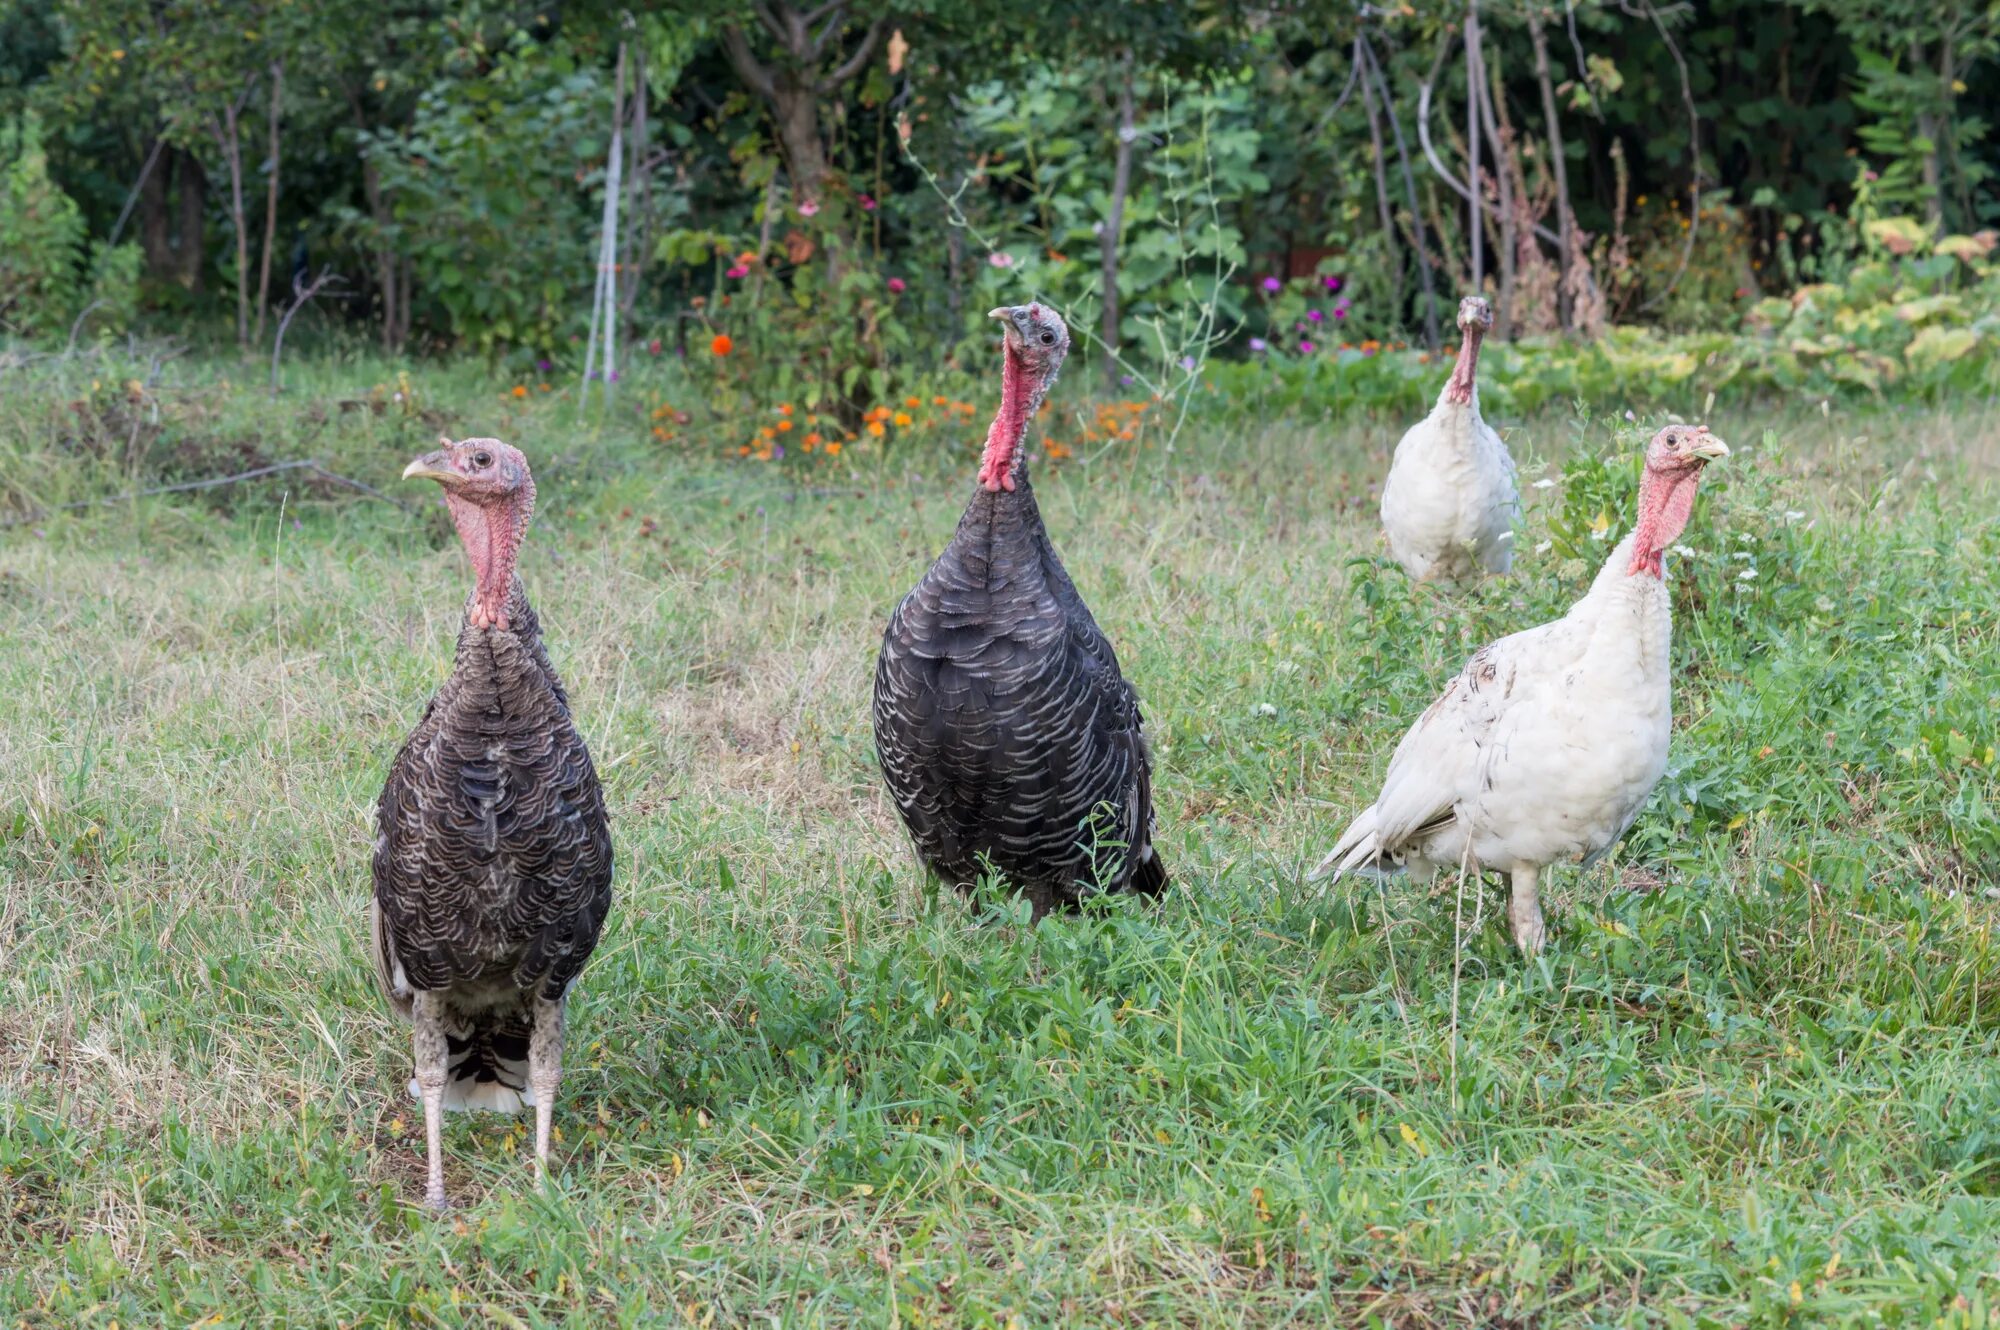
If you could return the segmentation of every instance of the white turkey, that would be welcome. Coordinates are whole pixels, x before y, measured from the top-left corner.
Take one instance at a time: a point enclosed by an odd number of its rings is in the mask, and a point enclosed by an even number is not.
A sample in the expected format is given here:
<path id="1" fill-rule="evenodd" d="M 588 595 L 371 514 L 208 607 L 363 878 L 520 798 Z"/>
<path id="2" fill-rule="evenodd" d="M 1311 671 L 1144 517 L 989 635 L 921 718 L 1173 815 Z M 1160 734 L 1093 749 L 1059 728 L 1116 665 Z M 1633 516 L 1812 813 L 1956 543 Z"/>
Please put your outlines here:
<path id="1" fill-rule="evenodd" d="M 1453 583 L 1475 581 L 1482 573 L 1505 574 L 1511 564 L 1511 525 L 1519 507 L 1514 463 L 1505 445 L 1480 414 L 1475 378 L 1481 342 L 1494 320 L 1487 300 L 1474 296 L 1461 300 L 1457 323 L 1464 336 L 1457 362 L 1431 414 L 1404 434 L 1396 448 L 1381 497 L 1380 513 L 1393 555 L 1414 580 Z"/>
<path id="2" fill-rule="evenodd" d="M 1666 766 L 1671 726 L 1670 609 L 1661 556 L 1689 520 L 1701 471 L 1709 461 L 1729 455 L 1726 445 L 1703 426 L 1670 425 L 1651 439 L 1639 491 L 1637 527 L 1613 551 L 1584 597 L 1561 619 L 1501 639 L 1480 649 L 1398 744 L 1376 801 L 1354 820 L 1312 876 L 1404 869 L 1426 881 L 1441 868 L 1491 869 L 1511 874 L 1509 917 L 1515 943 L 1526 953 L 1538 952 L 1546 934 L 1536 886 L 1545 867 L 1564 860 L 1592 864 L 1622 836 L 1646 802 Z"/>

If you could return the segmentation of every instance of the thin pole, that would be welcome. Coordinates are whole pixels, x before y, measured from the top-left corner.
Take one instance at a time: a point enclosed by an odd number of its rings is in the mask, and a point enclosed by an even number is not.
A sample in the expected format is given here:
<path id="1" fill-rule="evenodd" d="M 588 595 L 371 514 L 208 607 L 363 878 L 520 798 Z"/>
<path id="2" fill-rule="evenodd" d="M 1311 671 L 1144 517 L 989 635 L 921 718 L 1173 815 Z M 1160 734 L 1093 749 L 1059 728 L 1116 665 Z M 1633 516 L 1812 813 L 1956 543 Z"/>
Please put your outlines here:
<path id="1" fill-rule="evenodd" d="M 1480 138 L 1480 91 L 1482 84 L 1481 40 L 1477 0 L 1469 0 L 1464 27 L 1466 45 L 1467 109 L 1467 134 L 1468 148 L 1467 173 L 1471 226 L 1470 248 L 1472 285 L 1475 293 L 1483 291 L 1483 230 L 1479 178 Z"/>

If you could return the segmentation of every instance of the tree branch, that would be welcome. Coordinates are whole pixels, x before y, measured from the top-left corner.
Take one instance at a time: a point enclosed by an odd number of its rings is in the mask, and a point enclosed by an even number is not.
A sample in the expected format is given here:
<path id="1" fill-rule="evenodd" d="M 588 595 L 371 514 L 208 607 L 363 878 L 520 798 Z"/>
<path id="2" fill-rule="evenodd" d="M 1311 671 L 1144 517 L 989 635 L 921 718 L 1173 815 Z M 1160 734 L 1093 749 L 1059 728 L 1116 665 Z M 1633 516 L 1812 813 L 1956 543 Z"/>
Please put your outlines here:
<path id="1" fill-rule="evenodd" d="M 776 89 L 770 71 L 759 63 L 741 29 L 733 24 L 722 29 L 724 51 L 736 73 L 751 90 L 767 100 L 775 99 Z"/>
<path id="2" fill-rule="evenodd" d="M 817 83 L 818 90 L 825 93 L 848 81 L 866 67 L 887 27 L 887 18 L 877 18 L 870 26 L 853 55 Z"/>

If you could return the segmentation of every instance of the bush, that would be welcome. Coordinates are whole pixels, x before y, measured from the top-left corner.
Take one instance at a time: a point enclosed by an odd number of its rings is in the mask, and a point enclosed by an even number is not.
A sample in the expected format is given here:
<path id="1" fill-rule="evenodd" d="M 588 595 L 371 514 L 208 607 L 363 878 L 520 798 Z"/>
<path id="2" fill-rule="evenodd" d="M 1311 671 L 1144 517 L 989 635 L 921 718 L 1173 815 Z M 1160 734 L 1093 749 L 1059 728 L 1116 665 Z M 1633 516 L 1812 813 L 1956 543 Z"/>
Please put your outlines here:
<path id="1" fill-rule="evenodd" d="M 64 329 L 75 305 L 85 229 L 79 208 L 50 177 L 38 117 L 27 112 L 11 130 L 0 125 L 0 130 L 0 225 L 0 319 L 30 335 L 47 335 Z"/>

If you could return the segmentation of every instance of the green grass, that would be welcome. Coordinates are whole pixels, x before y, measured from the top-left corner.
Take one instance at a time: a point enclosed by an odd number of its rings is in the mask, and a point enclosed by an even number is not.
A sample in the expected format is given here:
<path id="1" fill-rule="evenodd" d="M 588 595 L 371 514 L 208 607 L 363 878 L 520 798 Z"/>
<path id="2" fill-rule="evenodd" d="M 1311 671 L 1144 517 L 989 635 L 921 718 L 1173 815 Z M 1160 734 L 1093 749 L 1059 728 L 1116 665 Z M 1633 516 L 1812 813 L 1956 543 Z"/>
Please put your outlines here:
<path id="1" fill-rule="evenodd" d="M 39 517 L 0 534 L 0 1325 L 218 1324 L 1503 1325 L 1984 1325 L 2000 1314 L 2000 848 L 1997 422 L 1978 410 L 1713 419 L 1737 455 L 1709 474 L 1676 587 L 1677 735 L 1663 787 L 1609 866 L 1553 882 L 1550 951 L 1526 963 L 1506 945 L 1498 889 L 1306 888 L 1300 877 L 1370 794 L 1401 731 L 1480 641 L 1558 614 L 1589 577 L 1588 519 L 1630 495 L 1633 436 L 1551 417 L 1512 430 L 1531 498 L 1515 577 L 1458 600 L 1411 587 L 1384 565 L 1370 491 L 1402 423 L 1276 420 L 1206 404 L 1179 439 L 1038 472 L 1038 493 L 1068 564 L 1140 688 L 1155 740 L 1168 899 L 1027 924 L 923 893 L 873 769 L 866 699 L 880 623 L 947 536 L 968 489 L 976 426 L 895 458 L 799 468 L 706 459 L 646 439 L 644 380 L 610 418 L 582 426 L 567 394 L 515 403 L 470 367 L 414 373 L 422 412 L 352 406 L 393 369 L 298 365 L 279 404 L 198 364 L 120 409 L 117 383 L 15 370 L 0 401 L 0 503 L 18 512 L 266 458 L 309 456 L 406 499 L 412 512 L 297 479 Z M 371 808 L 389 759 L 447 666 L 467 572 L 429 493 L 392 479 L 439 429 L 508 436 L 536 461 L 543 502 L 523 567 L 607 786 L 619 859 L 618 904 L 575 1004 L 555 1185 L 538 1196 L 519 1123 L 455 1119 L 447 1132 L 451 1217 L 421 1215 L 421 1119 L 405 1096 L 410 1044 L 377 997 L 364 946 Z"/>

